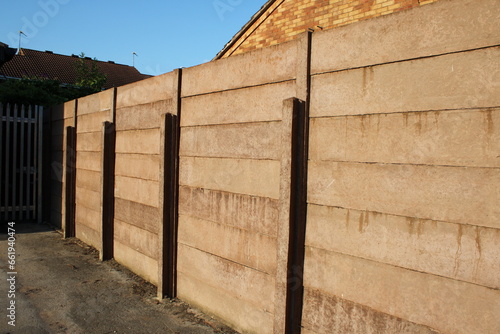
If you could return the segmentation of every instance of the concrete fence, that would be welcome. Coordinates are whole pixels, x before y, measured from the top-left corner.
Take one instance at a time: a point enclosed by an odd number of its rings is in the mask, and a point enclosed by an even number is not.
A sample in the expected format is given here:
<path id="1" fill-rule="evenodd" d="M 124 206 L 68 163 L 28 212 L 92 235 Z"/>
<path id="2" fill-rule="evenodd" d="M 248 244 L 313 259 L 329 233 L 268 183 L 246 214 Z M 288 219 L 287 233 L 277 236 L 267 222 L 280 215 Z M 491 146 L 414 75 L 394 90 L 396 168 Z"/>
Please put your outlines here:
<path id="1" fill-rule="evenodd" d="M 327 31 L 303 34 L 298 40 L 166 74 L 66 103 L 53 111 L 53 167 L 52 196 L 52 220 L 66 231 L 98 249 L 102 259 L 113 258 L 158 287 L 158 296 L 179 297 L 246 333 L 500 333 L 500 73 L 500 38 L 497 25 L 500 19 L 498 1 L 445 0 L 420 8 Z"/>

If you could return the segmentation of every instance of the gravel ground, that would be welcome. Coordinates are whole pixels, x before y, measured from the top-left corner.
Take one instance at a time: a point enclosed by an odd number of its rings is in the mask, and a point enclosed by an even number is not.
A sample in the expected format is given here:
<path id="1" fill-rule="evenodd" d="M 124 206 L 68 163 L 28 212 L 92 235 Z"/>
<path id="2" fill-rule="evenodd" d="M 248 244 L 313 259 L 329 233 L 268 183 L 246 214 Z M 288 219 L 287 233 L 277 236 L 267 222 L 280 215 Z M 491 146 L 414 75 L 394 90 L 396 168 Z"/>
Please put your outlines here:
<path id="1" fill-rule="evenodd" d="M 15 299 L 8 296 L 10 284 L 7 280 L 10 269 L 7 262 L 8 248 L 8 237 L 3 227 L 0 236 L 0 333 L 69 333 L 73 334 L 86 333 L 188 333 L 192 334 L 219 333 L 238 333 L 186 304 L 177 300 L 166 300 L 160 303 L 156 296 L 156 288 L 114 261 L 100 262 L 96 251 L 75 239 L 63 239 L 58 232 L 45 225 L 23 224 L 16 224 L 16 252 Z M 9 325 L 8 312 L 9 300 L 15 300 L 15 327 Z"/>

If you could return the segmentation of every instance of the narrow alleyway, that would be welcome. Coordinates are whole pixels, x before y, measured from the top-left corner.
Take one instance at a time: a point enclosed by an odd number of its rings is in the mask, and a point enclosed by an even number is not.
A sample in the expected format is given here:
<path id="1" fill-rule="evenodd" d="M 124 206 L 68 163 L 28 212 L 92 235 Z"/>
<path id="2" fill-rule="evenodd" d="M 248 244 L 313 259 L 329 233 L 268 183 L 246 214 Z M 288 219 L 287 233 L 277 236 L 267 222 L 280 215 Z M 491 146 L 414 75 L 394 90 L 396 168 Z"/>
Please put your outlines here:
<path id="1" fill-rule="evenodd" d="M 75 239 L 63 240 L 58 232 L 44 225 L 15 224 L 15 269 L 16 275 L 7 275 L 11 270 L 8 263 L 8 237 L 3 228 L 0 237 L 0 269 L 1 313 L 0 333 L 28 333 L 32 334 L 53 333 L 187 333 L 193 334 L 216 333 L 236 333 L 179 301 L 160 303 L 155 297 L 155 288 L 113 261 L 100 262 L 94 250 L 80 243 Z M 11 300 L 15 300 L 15 326 L 8 325 L 9 304 Z M 11 290 L 11 282 L 15 288 L 14 297 Z M 15 276 L 15 280 L 7 281 L 11 276 Z"/>

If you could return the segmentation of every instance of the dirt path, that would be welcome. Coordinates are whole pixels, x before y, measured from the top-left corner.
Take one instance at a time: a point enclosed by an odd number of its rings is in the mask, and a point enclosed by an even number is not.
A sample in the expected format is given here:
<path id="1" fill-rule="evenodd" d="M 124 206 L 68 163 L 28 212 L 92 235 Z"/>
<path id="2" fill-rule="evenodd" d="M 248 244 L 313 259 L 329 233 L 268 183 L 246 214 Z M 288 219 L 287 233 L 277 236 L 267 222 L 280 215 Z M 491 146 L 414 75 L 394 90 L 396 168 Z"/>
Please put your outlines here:
<path id="1" fill-rule="evenodd" d="M 79 243 L 76 239 L 62 240 L 59 233 L 44 225 L 16 224 L 16 273 L 15 277 L 16 327 L 8 325 L 8 302 L 14 298 L 7 298 L 10 285 L 7 280 L 9 269 L 7 261 L 8 245 L 6 233 L 0 234 L 0 333 L 69 333 L 73 334 L 86 333 L 185 333 L 193 334 L 216 333 L 237 333 L 179 301 L 168 301 L 161 304 L 155 297 L 155 288 L 119 265 L 115 261 L 100 262 L 94 250 Z"/>

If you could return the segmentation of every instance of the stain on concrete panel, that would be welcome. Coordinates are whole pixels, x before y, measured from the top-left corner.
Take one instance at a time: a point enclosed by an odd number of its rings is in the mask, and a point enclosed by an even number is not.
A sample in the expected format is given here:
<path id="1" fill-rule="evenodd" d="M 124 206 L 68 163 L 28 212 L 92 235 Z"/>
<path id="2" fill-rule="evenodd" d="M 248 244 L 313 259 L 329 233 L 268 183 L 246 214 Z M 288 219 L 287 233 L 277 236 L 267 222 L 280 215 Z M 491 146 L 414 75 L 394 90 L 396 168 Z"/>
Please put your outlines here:
<path id="1" fill-rule="evenodd" d="M 309 161 L 309 180 L 308 202 L 316 204 L 380 212 L 403 216 L 496 228 L 500 227 L 500 206 L 500 194 L 498 184 L 500 184 L 500 170 L 491 168 L 444 167 L 438 166 L 359 163 L 320 161 Z"/>
<path id="2" fill-rule="evenodd" d="M 302 326 L 315 333 L 328 334 L 343 334 L 347 333 L 354 334 L 438 334 L 440 333 L 428 327 L 410 322 L 406 320 L 383 313 L 369 307 L 335 296 L 324 293 L 319 290 L 305 288 Z"/>
<path id="3" fill-rule="evenodd" d="M 139 203 L 122 199 L 120 198 L 115 198 L 115 219 L 138 227 L 153 233 L 159 233 L 160 216 L 158 208 L 149 206 Z"/>
<path id="4" fill-rule="evenodd" d="M 217 223 L 244 229 L 252 231 L 273 237 L 277 237 L 278 208 L 279 204 L 278 200 L 267 198 L 210 190 L 206 189 L 181 186 L 180 189 L 179 212 L 181 214 Z"/>
<path id="5" fill-rule="evenodd" d="M 323 250 L 311 247 L 306 247 L 306 258 L 304 276 L 304 283 L 305 287 L 322 291 L 328 294 L 340 297 L 411 322 L 424 325 L 444 333 L 470 334 L 495 333 L 500 331 L 500 324 L 497 316 L 500 311 L 500 291 L 482 286 L 426 273 L 420 272 L 357 257 Z"/>
<path id="6" fill-rule="evenodd" d="M 496 108 L 488 109 L 458 110 L 388 114 L 380 114 L 326 118 L 315 118 L 311 120 L 311 131 L 310 160 L 316 160 L 397 163 L 439 165 L 482 167 L 500 167 L 500 109 Z"/>
<path id="7" fill-rule="evenodd" d="M 496 73 L 500 73 L 500 64 L 497 60 L 500 56 L 500 46 L 491 48 L 427 58 L 387 64 L 374 67 L 373 80 L 363 83 L 364 69 L 355 69 L 318 75 L 313 77 L 312 82 L 311 105 L 311 117 L 319 117 L 404 112 L 470 108 L 488 108 L 500 105 L 500 94 L 498 94 Z"/>
<path id="8" fill-rule="evenodd" d="M 306 237 L 306 245 L 326 250 L 359 257 L 410 269 L 468 282 L 496 289 L 500 288 L 500 256 L 499 251 L 500 233 L 498 229 L 413 218 L 359 210 L 309 205 L 308 210 L 308 221 Z"/>
<path id="9" fill-rule="evenodd" d="M 153 259 L 157 260 L 159 255 L 158 239 L 158 235 L 137 227 L 133 225 L 122 222 L 118 220 L 115 220 L 114 229 L 114 239 L 119 242 L 128 247 Z"/>

